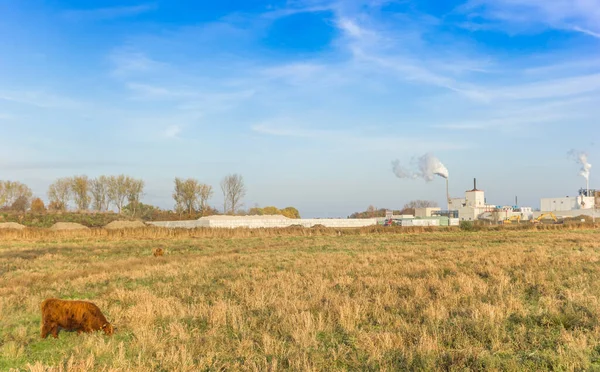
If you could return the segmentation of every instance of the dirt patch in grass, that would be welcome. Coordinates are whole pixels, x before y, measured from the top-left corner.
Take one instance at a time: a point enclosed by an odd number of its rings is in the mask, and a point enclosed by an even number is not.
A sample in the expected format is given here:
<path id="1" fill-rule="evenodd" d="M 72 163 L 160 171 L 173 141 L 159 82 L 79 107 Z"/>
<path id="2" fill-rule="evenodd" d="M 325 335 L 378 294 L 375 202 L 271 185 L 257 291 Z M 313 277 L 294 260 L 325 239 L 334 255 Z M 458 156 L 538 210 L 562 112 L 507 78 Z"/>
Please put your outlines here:
<path id="1" fill-rule="evenodd" d="M 77 223 L 67 222 L 56 222 L 51 228 L 50 226 L 50 230 L 56 231 L 67 230 L 89 230 L 89 228 L 83 225 Z"/>
<path id="2" fill-rule="evenodd" d="M 147 226 L 143 223 L 144 222 L 139 221 L 114 221 L 103 227 L 106 229 L 128 229 L 143 228 Z"/>
<path id="3" fill-rule="evenodd" d="M 15 222 L 6 222 L 4 223 L 0 223 L 0 229 L 15 229 L 19 230 L 24 229 L 27 227 L 25 226 Z"/>

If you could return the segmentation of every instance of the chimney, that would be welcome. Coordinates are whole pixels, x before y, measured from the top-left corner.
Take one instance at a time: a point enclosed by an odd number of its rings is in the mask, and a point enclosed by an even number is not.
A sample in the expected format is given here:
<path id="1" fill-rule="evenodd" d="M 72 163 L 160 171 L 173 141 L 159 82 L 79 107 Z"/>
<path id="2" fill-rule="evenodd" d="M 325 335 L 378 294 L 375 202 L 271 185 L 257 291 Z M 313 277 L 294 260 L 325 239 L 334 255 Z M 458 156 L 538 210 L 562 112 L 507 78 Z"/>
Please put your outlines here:
<path id="1" fill-rule="evenodd" d="M 477 189 L 476 184 L 476 178 L 474 178 L 474 190 L 476 190 Z"/>

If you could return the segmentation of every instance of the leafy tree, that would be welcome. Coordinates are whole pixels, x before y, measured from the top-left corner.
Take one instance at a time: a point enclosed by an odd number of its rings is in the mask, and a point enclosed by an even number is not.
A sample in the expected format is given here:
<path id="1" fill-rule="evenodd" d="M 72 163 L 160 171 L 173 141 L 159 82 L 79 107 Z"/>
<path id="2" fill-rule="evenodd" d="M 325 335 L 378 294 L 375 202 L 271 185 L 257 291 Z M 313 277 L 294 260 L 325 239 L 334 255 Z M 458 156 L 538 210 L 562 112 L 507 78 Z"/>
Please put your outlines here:
<path id="1" fill-rule="evenodd" d="M 143 194 L 144 182 L 140 180 L 122 174 L 117 176 L 109 176 L 107 182 L 107 194 L 109 202 L 116 206 L 119 214 L 121 214 L 126 200 L 131 204 L 136 205 Z"/>
<path id="2" fill-rule="evenodd" d="M 221 189 L 223 193 L 224 199 L 224 213 L 229 214 L 235 214 L 236 210 L 242 206 L 241 200 L 246 194 L 246 188 L 242 176 L 238 174 L 231 174 L 224 177 L 220 183 Z"/>
<path id="3" fill-rule="evenodd" d="M 44 202 L 40 198 L 36 198 L 32 200 L 31 205 L 31 211 L 34 213 L 43 213 L 47 210 L 46 209 Z"/>
<path id="4" fill-rule="evenodd" d="M 195 210 L 203 207 L 206 201 L 202 199 L 210 197 L 211 190 L 210 186 L 202 184 L 197 180 L 192 178 L 187 179 L 175 178 L 174 182 L 175 186 L 174 191 L 172 195 L 176 203 L 175 208 L 180 215 L 185 211 L 191 216 Z"/>
<path id="5" fill-rule="evenodd" d="M 249 209 L 248 211 L 248 215 L 265 215 L 264 210 L 257 205 L 255 205 L 255 207 Z"/>
<path id="6" fill-rule="evenodd" d="M 127 198 L 129 205 L 133 207 L 133 215 L 136 215 L 137 211 L 136 208 L 141 204 L 140 200 L 143 194 L 144 185 L 145 185 L 143 180 L 130 178 L 128 176 L 127 181 Z"/>
<path id="7" fill-rule="evenodd" d="M 248 210 L 248 215 L 281 215 L 290 218 L 299 219 L 300 215 L 297 209 L 293 207 L 287 207 L 281 210 L 273 206 L 269 206 L 262 208 L 256 206 Z"/>
<path id="8" fill-rule="evenodd" d="M 266 206 L 268 207 L 264 207 L 263 210 L 264 215 L 281 215 L 281 211 L 277 208 L 273 206 Z"/>
<path id="9" fill-rule="evenodd" d="M 57 179 L 54 183 L 50 185 L 47 193 L 50 203 L 50 209 L 56 210 L 60 210 L 65 211 L 68 207 L 68 203 L 71 197 L 72 193 L 72 183 L 71 179 L 66 177 Z"/>
<path id="10" fill-rule="evenodd" d="M 282 210 L 281 211 L 284 216 L 290 218 L 296 219 L 300 219 L 301 218 L 299 212 L 296 208 L 292 207 L 287 207 Z"/>
<path id="11" fill-rule="evenodd" d="M 74 176 L 71 180 L 71 188 L 73 197 L 78 210 L 83 211 L 88 210 L 91 199 L 89 194 L 90 190 L 90 181 L 86 175 L 81 175 L 79 176 Z"/>
<path id="12" fill-rule="evenodd" d="M 204 214 L 207 209 L 207 202 L 213 195 L 213 189 L 211 185 L 205 184 L 200 184 L 199 190 L 200 204 L 201 209 L 203 214 Z"/>
<path id="13" fill-rule="evenodd" d="M 92 197 L 93 209 L 97 211 L 107 211 L 110 206 L 110 199 L 108 196 L 109 178 L 103 175 L 102 175 L 90 181 L 90 192 Z"/>
<path id="14" fill-rule="evenodd" d="M 17 181 L 0 181 L 0 207 L 4 209 L 12 209 L 13 205 L 19 207 L 24 203 L 28 207 L 33 194 L 30 188 L 26 185 Z"/>
<path id="15" fill-rule="evenodd" d="M 155 214 L 160 212 L 160 208 L 151 205 L 138 202 L 136 206 L 131 203 L 127 205 L 123 208 L 123 214 L 132 217 L 136 218 L 140 218 L 144 220 L 152 220 Z"/>

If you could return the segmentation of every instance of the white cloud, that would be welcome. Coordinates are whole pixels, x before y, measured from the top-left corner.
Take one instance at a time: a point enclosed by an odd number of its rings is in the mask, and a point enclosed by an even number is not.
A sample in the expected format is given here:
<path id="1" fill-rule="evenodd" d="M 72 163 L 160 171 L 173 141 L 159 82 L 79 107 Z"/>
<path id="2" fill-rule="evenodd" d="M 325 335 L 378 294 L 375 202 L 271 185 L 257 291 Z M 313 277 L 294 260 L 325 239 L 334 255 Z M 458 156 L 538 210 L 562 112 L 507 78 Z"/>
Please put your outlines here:
<path id="1" fill-rule="evenodd" d="M 179 138 L 179 134 L 183 131 L 182 130 L 181 126 L 177 125 L 169 125 L 164 132 L 165 137 L 171 139 Z"/>
<path id="2" fill-rule="evenodd" d="M 505 25 L 495 25 L 503 29 L 518 27 L 523 30 L 532 30 L 541 26 L 549 28 L 577 31 L 598 38 L 600 34 L 600 1 L 596 0 L 471 0 L 457 10 L 467 13 L 473 18 L 482 18 L 486 20 L 500 22 Z"/>
<path id="3" fill-rule="evenodd" d="M 600 32 L 596 32 L 581 28 L 582 27 L 574 26 L 573 29 L 574 30 L 588 35 L 600 39 Z"/>
<path id="4" fill-rule="evenodd" d="M 367 32 L 356 23 L 349 19 L 343 18 L 338 20 L 337 24 L 339 28 L 345 32 L 350 36 L 356 38 L 362 38 Z"/>

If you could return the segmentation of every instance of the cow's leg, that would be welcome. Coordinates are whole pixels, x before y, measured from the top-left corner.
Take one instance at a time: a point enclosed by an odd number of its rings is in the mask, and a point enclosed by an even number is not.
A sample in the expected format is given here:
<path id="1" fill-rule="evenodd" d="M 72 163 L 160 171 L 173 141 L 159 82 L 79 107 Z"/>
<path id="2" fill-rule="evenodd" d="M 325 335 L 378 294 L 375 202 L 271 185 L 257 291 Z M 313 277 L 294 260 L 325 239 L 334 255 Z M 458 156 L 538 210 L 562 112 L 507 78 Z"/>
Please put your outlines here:
<path id="1" fill-rule="evenodd" d="M 41 333 L 41 338 L 46 338 L 51 329 L 50 325 L 49 324 L 44 322 L 43 324 L 42 322 Z"/>
<path id="2" fill-rule="evenodd" d="M 57 324 L 53 324 L 51 329 L 51 333 L 54 339 L 58 338 L 58 336 L 59 328 Z"/>

